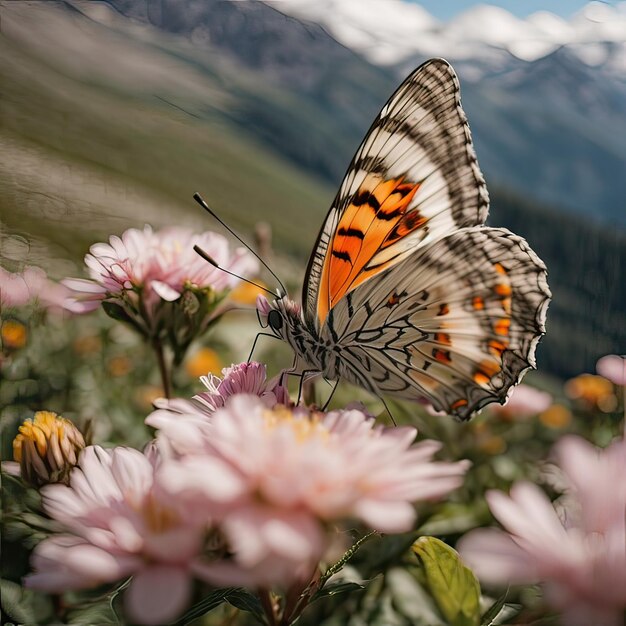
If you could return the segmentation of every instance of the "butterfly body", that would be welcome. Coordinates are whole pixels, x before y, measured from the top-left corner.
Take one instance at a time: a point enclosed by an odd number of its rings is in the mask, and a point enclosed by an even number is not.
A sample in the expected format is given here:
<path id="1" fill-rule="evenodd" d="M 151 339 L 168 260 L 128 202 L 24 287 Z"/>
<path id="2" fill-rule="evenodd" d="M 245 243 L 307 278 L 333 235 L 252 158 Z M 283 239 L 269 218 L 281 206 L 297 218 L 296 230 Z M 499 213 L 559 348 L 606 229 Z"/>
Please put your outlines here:
<path id="1" fill-rule="evenodd" d="M 527 369 L 534 366 L 535 347 L 544 330 L 545 313 L 550 296 L 544 265 L 523 239 L 504 229 L 484 227 L 488 209 L 488 193 L 473 150 L 469 128 L 460 103 L 458 79 L 448 62 L 433 58 L 410 75 L 380 112 L 353 160 L 319 234 L 304 281 L 302 307 L 285 297 L 259 305 L 260 311 L 275 334 L 288 342 L 305 365 L 332 380 L 344 379 L 377 394 L 412 400 L 424 400 L 464 420 L 490 401 L 502 402 Z"/>

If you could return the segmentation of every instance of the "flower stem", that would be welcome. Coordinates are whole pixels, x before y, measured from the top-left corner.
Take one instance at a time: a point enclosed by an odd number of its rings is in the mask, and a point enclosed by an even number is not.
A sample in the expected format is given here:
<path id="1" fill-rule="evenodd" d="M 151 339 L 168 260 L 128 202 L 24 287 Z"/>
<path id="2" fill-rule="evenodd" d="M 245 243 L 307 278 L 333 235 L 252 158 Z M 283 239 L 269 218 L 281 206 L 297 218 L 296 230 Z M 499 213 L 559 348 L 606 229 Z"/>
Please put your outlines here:
<path id="1" fill-rule="evenodd" d="M 169 399 L 171 396 L 171 390 L 170 373 L 167 366 L 163 346 L 159 338 L 155 337 L 153 340 L 153 346 L 157 359 L 165 397 Z"/>
<path id="2" fill-rule="evenodd" d="M 272 600 L 269 590 L 265 589 L 259 589 L 258 594 L 261 604 L 267 617 L 269 626 L 277 626 L 278 622 L 274 607 L 274 603 Z"/>

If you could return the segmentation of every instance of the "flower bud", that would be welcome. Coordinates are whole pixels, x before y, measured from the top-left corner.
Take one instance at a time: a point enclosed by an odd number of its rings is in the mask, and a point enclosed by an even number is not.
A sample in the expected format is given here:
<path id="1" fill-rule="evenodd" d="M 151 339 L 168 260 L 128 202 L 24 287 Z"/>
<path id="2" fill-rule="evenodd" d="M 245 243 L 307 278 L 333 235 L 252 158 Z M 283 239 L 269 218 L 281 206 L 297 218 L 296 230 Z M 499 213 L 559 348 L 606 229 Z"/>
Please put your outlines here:
<path id="1" fill-rule="evenodd" d="M 85 446 L 84 437 L 71 421 L 48 411 L 40 411 L 35 414 L 34 418 L 25 420 L 19 429 L 19 433 L 13 441 L 13 450 L 14 460 L 19 463 L 21 476 L 24 481 L 33 486 L 38 487 L 51 483 L 63 482 L 67 483 L 71 469 L 76 465 L 80 452 Z"/>

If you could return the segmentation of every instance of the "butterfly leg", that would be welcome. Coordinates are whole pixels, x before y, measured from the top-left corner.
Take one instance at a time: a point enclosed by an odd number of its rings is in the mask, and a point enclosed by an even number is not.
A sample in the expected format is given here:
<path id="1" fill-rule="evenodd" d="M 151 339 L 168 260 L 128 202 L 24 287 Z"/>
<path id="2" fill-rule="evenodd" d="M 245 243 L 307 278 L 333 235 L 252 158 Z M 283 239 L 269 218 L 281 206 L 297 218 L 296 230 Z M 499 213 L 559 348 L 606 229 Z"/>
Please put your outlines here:
<path id="1" fill-rule="evenodd" d="M 300 376 L 296 374 L 297 370 L 298 357 L 294 355 L 294 359 L 291 367 L 287 369 L 283 369 L 280 375 L 280 384 L 285 386 L 285 379 L 290 375 Z"/>
<path id="2" fill-rule="evenodd" d="M 398 426 L 387 404 L 382 396 L 378 396 L 381 401 L 382 402 L 394 425 L 394 426 Z"/>
<path id="3" fill-rule="evenodd" d="M 333 388 L 322 409 L 323 412 L 327 412 L 326 411 L 334 395 L 340 381 L 336 380 Z"/>
<path id="4" fill-rule="evenodd" d="M 247 362 L 248 363 L 250 363 L 253 354 L 258 340 L 261 336 L 264 336 L 276 339 L 280 339 L 276 335 L 268 333 L 264 333 L 260 332 L 256 336 L 253 343 L 252 348 L 248 357 Z"/>
<path id="5" fill-rule="evenodd" d="M 296 405 L 300 404 L 302 398 L 304 385 L 307 374 L 312 373 L 319 373 L 318 369 L 309 369 L 301 371 L 303 372 L 295 375 L 300 376 L 300 382 L 297 400 Z"/>

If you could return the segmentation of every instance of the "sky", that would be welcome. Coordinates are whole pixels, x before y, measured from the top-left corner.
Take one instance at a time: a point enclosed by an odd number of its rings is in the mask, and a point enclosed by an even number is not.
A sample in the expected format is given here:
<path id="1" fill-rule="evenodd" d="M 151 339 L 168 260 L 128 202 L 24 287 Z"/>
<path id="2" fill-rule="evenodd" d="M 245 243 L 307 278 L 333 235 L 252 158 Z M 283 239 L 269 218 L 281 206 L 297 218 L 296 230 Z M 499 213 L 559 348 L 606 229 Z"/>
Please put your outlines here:
<path id="1" fill-rule="evenodd" d="M 523 17 L 540 10 L 546 10 L 564 17 L 569 17 L 585 5 L 588 0 L 516 0 L 485 0 L 485 3 L 503 7 L 515 15 Z M 433 15 L 439 19 L 446 20 L 474 5 L 479 4 L 476 0 L 411 0 L 421 5 Z M 615 2 L 606 2 L 611 5 Z"/>

